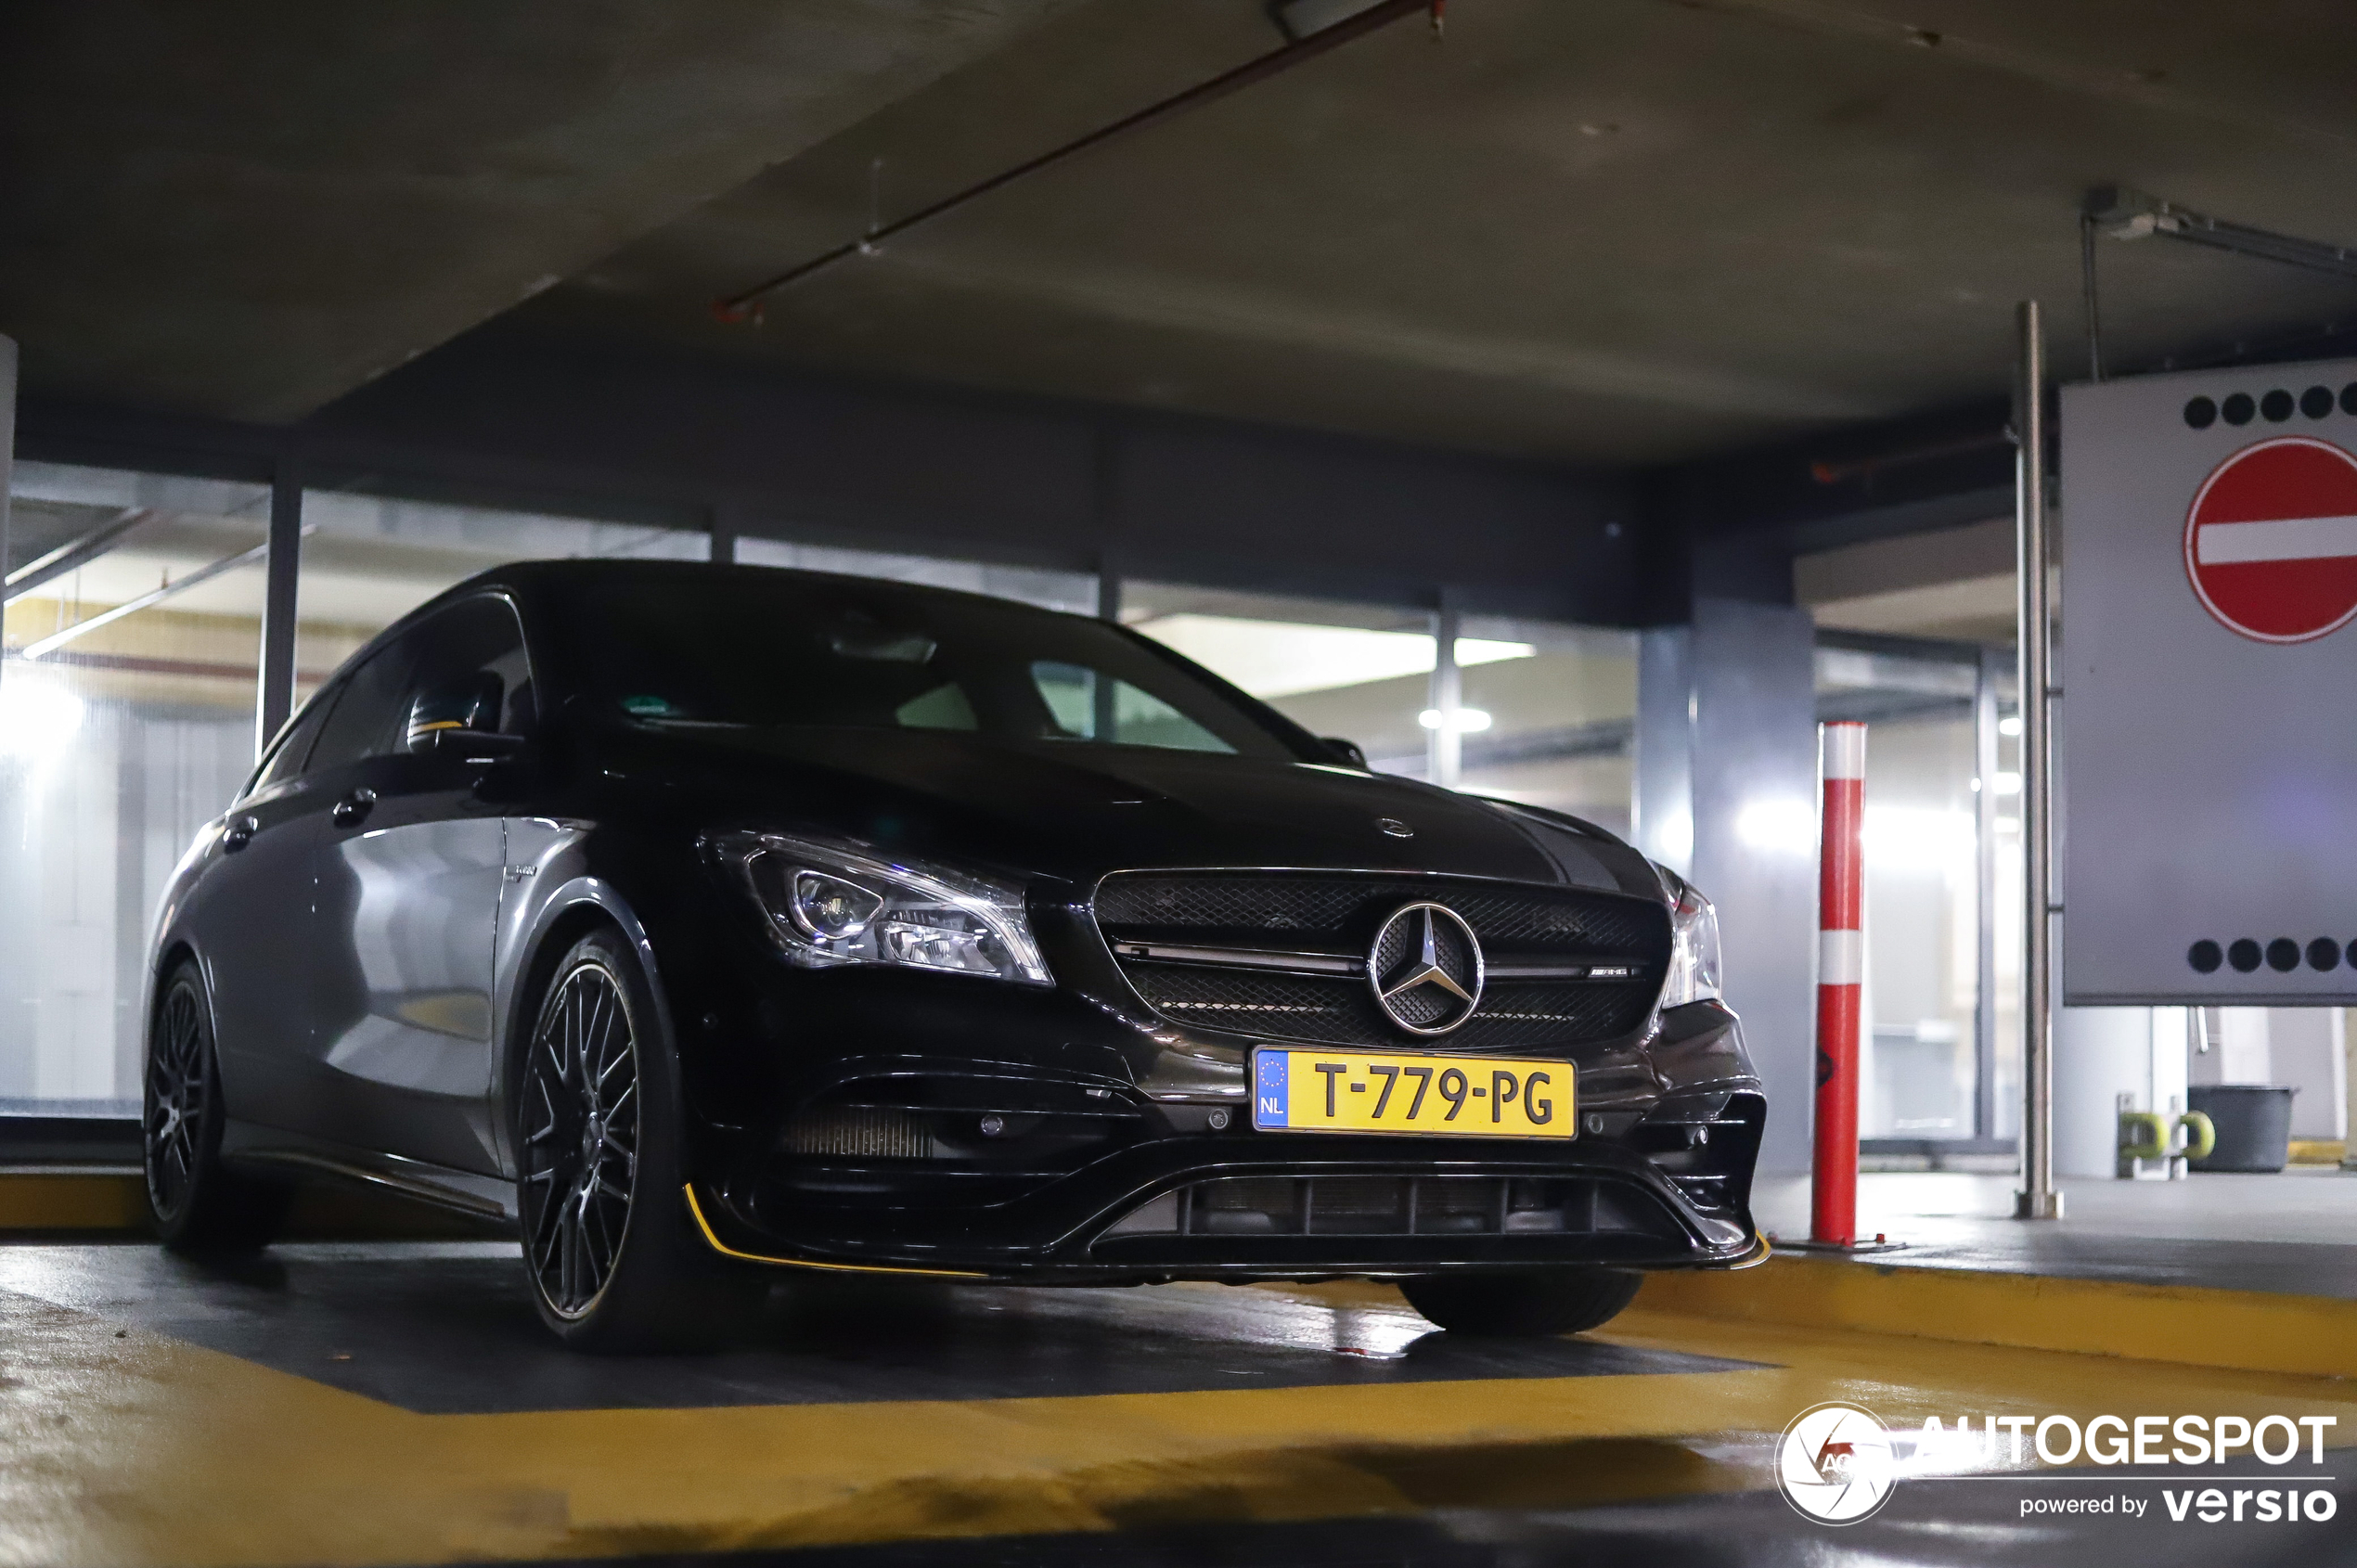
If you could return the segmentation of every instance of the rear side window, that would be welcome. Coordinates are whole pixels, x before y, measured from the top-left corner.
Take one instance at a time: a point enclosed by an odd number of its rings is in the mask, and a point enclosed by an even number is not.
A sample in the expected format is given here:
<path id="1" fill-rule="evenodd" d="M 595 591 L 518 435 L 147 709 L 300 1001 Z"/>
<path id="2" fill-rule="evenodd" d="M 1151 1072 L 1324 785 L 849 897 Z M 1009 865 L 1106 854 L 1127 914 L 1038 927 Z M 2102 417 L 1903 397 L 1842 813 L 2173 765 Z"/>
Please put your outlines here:
<path id="1" fill-rule="evenodd" d="M 307 772 L 306 763 L 337 696 L 332 688 L 317 694 L 297 716 L 255 778 L 247 794 L 255 794 L 276 784 Z"/>

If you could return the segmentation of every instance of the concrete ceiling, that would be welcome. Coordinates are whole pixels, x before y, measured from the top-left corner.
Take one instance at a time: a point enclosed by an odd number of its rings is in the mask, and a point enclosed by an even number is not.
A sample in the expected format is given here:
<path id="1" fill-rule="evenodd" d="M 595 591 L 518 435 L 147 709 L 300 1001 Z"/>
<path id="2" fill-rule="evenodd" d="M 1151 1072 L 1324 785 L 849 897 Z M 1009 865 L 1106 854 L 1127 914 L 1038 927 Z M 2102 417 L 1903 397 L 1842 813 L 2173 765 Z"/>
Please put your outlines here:
<path id="1" fill-rule="evenodd" d="M 887 220 L 1256 56 L 1279 42 L 1258 0 L 1151 0 L 354 7 L 255 5 L 226 12 L 103 1 L 16 7 L 0 96 L 8 123 L 0 327 L 21 337 L 34 390 L 261 418 L 291 418 L 459 332 L 640 344 L 864 378 L 922 380 L 1226 416 L 1569 462 L 1662 463 L 1990 398 L 2006 386 L 2013 301 L 2049 301 L 2065 372 L 2078 368 L 2079 198 L 2115 180 L 2246 223 L 2357 243 L 2344 197 L 2357 171 L 2357 33 L 2332 0 L 1455 0 L 1442 43 L 1410 20 L 1209 108 L 1009 188 L 772 300 L 760 328 L 715 322 L 707 302 L 860 233 L 875 212 Z M 2326 327 L 2357 308 L 2357 284 L 2148 241 L 2103 245 L 2106 342 L 2127 366 Z"/>
<path id="2" fill-rule="evenodd" d="M 166 0 L 16 0 L 0 10 L 0 329 L 20 340 L 27 384 L 38 391 L 102 402 L 266 421 L 290 420 L 472 328 L 1007 41 L 1067 0 L 701 0 L 678 6 L 605 0 L 481 5 L 456 0 L 323 5 L 292 0 L 189 6 Z"/>

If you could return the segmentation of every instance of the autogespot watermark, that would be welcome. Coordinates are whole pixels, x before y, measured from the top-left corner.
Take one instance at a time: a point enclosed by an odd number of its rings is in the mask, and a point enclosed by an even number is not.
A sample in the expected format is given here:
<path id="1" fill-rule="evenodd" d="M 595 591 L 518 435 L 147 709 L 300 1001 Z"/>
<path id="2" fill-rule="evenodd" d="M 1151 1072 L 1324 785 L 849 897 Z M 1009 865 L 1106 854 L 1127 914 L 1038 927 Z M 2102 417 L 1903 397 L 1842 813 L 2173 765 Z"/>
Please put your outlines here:
<path id="1" fill-rule="evenodd" d="M 1862 1406 L 1831 1401 L 1806 1409 L 1784 1429 L 1775 1452 L 1778 1481 L 1787 1501 L 1806 1517 L 1833 1526 L 1859 1523 L 1881 1510 L 1903 1479 L 2112 1481 L 2156 1488 L 2166 1517 L 2174 1523 L 2318 1523 L 2332 1519 L 2338 1508 L 2329 1475 L 2323 1473 L 2325 1433 L 2338 1423 L 2333 1416 L 2095 1416 L 2083 1422 L 2064 1415 L 1929 1418 L 1913 1433 L 1893 1430 Z M 2152 1492 L 2107 1491 L 2099 1495 L 2058 1495 L 2040 1491 L 2020 1498 L 2019 1515 L 2146 1517 L 2154 1499 Z M 2172 1487 L 2167 1475 L 2106 1476 L 2100 1466 L 2232 1465 L 2240 1461 L 2286 1472 L 2194 1478 L 2194 1484 Z"/>

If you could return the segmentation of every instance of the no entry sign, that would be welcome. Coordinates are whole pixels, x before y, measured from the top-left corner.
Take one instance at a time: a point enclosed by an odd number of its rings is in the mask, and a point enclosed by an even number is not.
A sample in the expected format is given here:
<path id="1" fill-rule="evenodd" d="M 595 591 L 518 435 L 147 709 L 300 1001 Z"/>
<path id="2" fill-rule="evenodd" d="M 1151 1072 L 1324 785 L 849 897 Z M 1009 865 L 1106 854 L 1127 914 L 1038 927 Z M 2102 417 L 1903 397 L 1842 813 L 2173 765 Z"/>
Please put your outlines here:
<path id="1" fill-rule="evenodd" d="M 2342 713 L 2337 694 L 2357 690 L 2357 360 L 2166 375 L 2063 390 L 2060 519 L 2063 594 L 2056 670 L 2063 999 L 2069 1004 L 2322 1005 L 2357 1003 L 2357 717 Z"/>
<path id="2" fill-rule="evenodd" d="M 2187 514 L 2183 546 L 2187 576 L 2201 602 L 2221 623 L 2244 636 L 2265 642 L 2292 643 L 2325 636 L 2357 616 L 2357 458 L 2326 440 L 2288 436 L 2257 442 L 2228 456 L 2203 482 Z"/>

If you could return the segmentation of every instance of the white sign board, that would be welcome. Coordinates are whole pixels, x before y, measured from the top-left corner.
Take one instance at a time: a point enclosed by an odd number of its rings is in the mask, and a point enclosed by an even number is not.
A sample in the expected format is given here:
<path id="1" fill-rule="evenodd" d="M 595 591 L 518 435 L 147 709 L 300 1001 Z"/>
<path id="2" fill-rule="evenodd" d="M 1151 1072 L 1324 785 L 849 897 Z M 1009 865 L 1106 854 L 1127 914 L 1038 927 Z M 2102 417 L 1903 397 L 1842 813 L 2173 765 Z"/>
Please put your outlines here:
<path id="1" fill-rule="evenodd" d="M 2293 1005 L 2357 1002 L 2357 360 L 2144 378 L 2063 390 L 2061 461 L 2064 607 L 2057 659 L 2064 999 L 2068 1004 Z"/>

